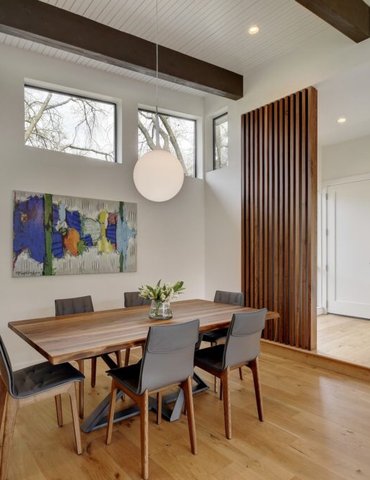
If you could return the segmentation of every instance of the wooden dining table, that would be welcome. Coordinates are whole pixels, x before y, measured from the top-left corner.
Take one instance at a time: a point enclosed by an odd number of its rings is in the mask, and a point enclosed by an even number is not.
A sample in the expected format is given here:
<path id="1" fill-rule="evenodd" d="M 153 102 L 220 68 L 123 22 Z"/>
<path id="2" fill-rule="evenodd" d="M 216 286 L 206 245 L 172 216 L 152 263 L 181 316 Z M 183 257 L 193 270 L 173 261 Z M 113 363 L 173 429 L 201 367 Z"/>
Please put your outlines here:
<path id="1" fill-rule="evenodd" d="M 93 356 L 102 356 L 111 369 L 118 365 L 107 354 L 130 347 L 143 345 L 151 325 L 169 325 L 199 319 L 200 323 L 200 333 L 229 326 L 233 313 L 254 311 L 256 309 L 196 299 L 172 302 L 171 307 L 174 316 L 168 320 L 153 320 L 148 317 L 148 305 L 142 306 L 84 313 L 80 314 L 22 320 L 9 322 L 8 327 L 53 364 L 57 364 L 89 358 Z M 109 405 L 109 395 L 81 425 L 83 431 L 88 432 L 107 425 L 105 419 Z M 163 411 L 169 420 L 176 420 L 181 414 L 181 400 L 176 399 L 175 405 L 172 411 Z M 198 377 L 195 391 L 201 391 L 209 387 Z M 119 421 L 137 413 L 133 411 L 124 416 L 123 412 L 118 414 L 114 421 Z M 265 320 L 274 320 L 280 317 L 277 312 L 268 312 Z"/>

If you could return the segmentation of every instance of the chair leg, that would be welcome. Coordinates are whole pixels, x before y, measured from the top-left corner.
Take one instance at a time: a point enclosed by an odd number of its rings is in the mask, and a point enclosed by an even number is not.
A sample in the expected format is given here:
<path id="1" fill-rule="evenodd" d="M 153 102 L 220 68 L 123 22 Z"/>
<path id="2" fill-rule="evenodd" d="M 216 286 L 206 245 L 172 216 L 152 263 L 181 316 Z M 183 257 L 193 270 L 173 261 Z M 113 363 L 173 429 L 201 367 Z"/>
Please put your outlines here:
<path id="1" fill-rule="evenodd" d="M 56 395 L 55 398 L 56 411 L 57 419 L 58 426 L 61 427 L 63 426 L 63 421 L 62 404 L 61 395 Z"/>
<path id="2" fill-rule="evenodd" d="M 217 393 L 217 378 L 218 377 L 214 376 L 214 392 Z M 211 347 L 213 347 L 217 345 L 217 342 L 211 342 Z"/>
<path id="3" fill-rule="evenodd" d="M 239 374 L 240 380 L 243 380 L 243 376 L 242 367 L 239 367 Z"/>
<path id="4" fill-rule="evenodd" d="M 126 347 L 125 356 L 125 365 L 126 367 L 129 363 L 130 353 L 130 347 L 128 347 L 127 349 Z"/>
<path id="5" fill-rule="evenodd" d="M 161 424 L 162 416 L 162 392 L 157 392 L 157 423 L 158 425 Z"/>
<path id="6" fill-rule="evenodd" d="M 148 390 L 144 390 L 146 391 L 137 399 L 140 410 L 140 435 L 141 457 L 141 475 L 144 480 L 148 480 L 149 476 L 149 408 L 149 397 Z"/>
<path id="7" fill-rule="evenodd" d="M 114 382 L 112 380 L 111 396 L 109 413 L 108 417 L 108 421 L 106 439 L 106 444 L 108 445 L 110 444 L 112 439 L 113 423 L 115 411 L 116 401 L 117 388 Z"/>
<path id="8" fill-rule="evenodd" d="M 280 319 L 276 318 L 274 320 L 274 341 L 277 342 L 278 342 L 279 328 L 279 320 Z"/>
<path id="9" fill-rule="evenodd" d="M 16 418 L 18 407 L 18 400 L 14 399 L 9 395 L 7 395 L 6 402 L 6 408 L 4 425 L 2 443 L 1 448 L 0 480 L 6 480 L 7 476 L 8 464 L 13 435 L 15 426 Z"/>
<path id="10" fill-rule="evenodd" d="M 82 380 L 79 384 L 79 415 L 82 420 L 84 416 L 84 380 Z M 78 360 L 78 367 L 81 373 L 84 374 L 84 360 Z"/>
<path id="11" fill-rule="evenodd" d="M 96 384 L 96 380 L 97 364 L 97 358 L 95 357 L 91 359 L 91 387 L 94 388 Z"/>
<path id="12" fill-rule="evenodd" d="M 252 371 L 254 384 L 256 401 L 259 419 L 262 423 L 263 419 L 263 407 L 262 403 L 261 390 L 259 378 L 258 362 L 257 358 L 252 361 L 249 362 L 249 367 L 250 367 Z"/>
<path id="13" fill-rule="evenodd" d="M 0 441 L 1 439 L 2 441 L 5 418 L 6 408 L 7 392 L 7 388 L 2 380 L 1 376 L 0 378 Z M 0 445 L 0 464 L 1 462 L 1 443 Z"/>
<path id="14" fill-rule="evenodd" d="M 190 376 L 181 386 L 184 392 L 186 408 L 187 413 L 188 425 L 191 446 L 191 450 L 193 454 L 197 454 L 197 441 L 195 424 L 194 409 L 192 387 L 192 380 Z"/>
<path id="15" fill-rule="evenodd" d="M 123 366 L 122 359 L 122 351 L 120 350 L 115 352 L 116 358 L 117 363 L 118 367 L 122 367 Z"/>
<path id="16" fill-rule="evenodd" d="M 229 375 L 230 371 L 228 367 L 222 374 L 221 380 L 222 382 L 224 410 L 225 434 L 227 439 L 232 439 L 231 414 L 231 402 L 230 398 Z"/>
<path id="17" fill-rule="evenodd" d="M 142 477 L 144 480 L 148 480 L 149 472 L 149 449 L 148 426 L 148 399 L 149 401 L 148 391 L 146 390 L 140 398 L 140 405 L 139 403 L 140 411 L 140 419 L 141 441 L 141 465 Z"/>
<path id="18" fill-rule="evenodd" d="M 81 434 L 80 430 L 80 426 L 78 418 L 77 397 L 77 393 L 79 386 L 77 384 L 81 382 L 73 382 L 68 392 L 69 394 L 71 407 L 72 417 L 74 432 L 76 448 L 77 454 L 82 454 Z"/>

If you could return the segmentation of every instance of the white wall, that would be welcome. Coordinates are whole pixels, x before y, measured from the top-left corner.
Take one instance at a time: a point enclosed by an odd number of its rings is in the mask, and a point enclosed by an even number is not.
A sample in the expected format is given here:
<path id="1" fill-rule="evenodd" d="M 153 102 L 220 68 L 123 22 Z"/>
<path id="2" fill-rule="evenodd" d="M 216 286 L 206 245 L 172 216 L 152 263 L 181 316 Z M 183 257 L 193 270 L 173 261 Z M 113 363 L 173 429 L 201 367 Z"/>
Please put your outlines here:
<path id="1" fill-rule="evenodd" d="M 240 291 L 241 267 L 241 248 L 240 244 L 241 228 L 241 216 L 240 205 L 241 201 L 240 178 L 241 165 L 240 160 L 240 117 L 237 106 L 237 102 L 228 102 L 223 99 L 213 99 L 212 108 L 209 107 L 210 100 L 208 98 L 208 114 L 206 118 L 206 138 L 207 138 L 205 155 L 206 161 L 206 188 L 205 205 L 206 215 L 205 219 L 206 265 L 206 298 L 213 300 L 215 289 L 234 291 Z M 227 108 L 228 113 L 229 129 L 229 163 L 228 167 L 212 170 L 212 118 Z"/>
<path id="2" fill-rule="evenodd" d="M 366 136 L 347 141 L 322 147 L 322 182 L 335 179 L 370 173 L 370 136 Z"/>
<path id="3" fill-rule="evenodd" d="M 162 204 L 149 203 L 137 193 L 132 181 L 132 170 L 137 157 L 137 104 L 153 105 L 154 99 L 154 87 L 117 76 L 10 47 L 0 46 L 0 62 L 2 66 L 0 76 L 0 203 L 1 207 L 0 252 L 0 331 L 9 346 L 10 353 L 15 366 L 38 360 L 38 355 L 6 327 L 8 322 L 12 320 L 54 315 L 54 298 L 92 294 L 95 310 L 123 307 L 123 291 L 136 290 L 140 284 L 156 281 L 160 278 L 169 282 L 181 279 L 185 281 L 186 289 L 183 298 L 203 297 L 205 272 L 204 253 L 204 181 L 197 179 L 186 178 L 183 189 L 175 199 Z M 44 192 L 74 196 L 138 202 L 138 268 L 136 273 L 28 278 L 12 278 L 12 190 Z M 101 161 L 24 146 L 24 122 L 23 87 L 25 78 L 33 79 L 118 99 L 122 106 L 122 138 L 123 164 L 109 164 Z M 203 117 L 203 102 L 202 98 L 162 89 L 159 94 L 160 107 Z"/>

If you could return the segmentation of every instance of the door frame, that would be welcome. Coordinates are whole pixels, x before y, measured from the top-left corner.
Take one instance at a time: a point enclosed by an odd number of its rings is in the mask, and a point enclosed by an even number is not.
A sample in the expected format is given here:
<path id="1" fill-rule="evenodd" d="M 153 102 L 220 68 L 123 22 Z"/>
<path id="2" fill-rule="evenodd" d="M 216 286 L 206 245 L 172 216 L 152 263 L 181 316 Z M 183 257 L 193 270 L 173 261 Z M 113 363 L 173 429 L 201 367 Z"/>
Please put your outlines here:
<path id="1" fill-rule="evenodd" d="M 322 305 L 318 307 L 318 314 L 328 314 L 328 284 L 329 280 L 328 269 L 328 236 L 330 233 L 328 230 L 328 190 L 330 186 L 341 185 L 341 184 L 352 183 L 370 180 L 370 173 L 344 177 L 323 181 L 321 183 L 321 188 L 319 192 L 319 200 L 321 203 L 321 219 L 319 231 L 320 233 L 321 257 L 321 273 L 318 269 L 318 275 L 320 275 L 321 281 L 321 293 Z"/>

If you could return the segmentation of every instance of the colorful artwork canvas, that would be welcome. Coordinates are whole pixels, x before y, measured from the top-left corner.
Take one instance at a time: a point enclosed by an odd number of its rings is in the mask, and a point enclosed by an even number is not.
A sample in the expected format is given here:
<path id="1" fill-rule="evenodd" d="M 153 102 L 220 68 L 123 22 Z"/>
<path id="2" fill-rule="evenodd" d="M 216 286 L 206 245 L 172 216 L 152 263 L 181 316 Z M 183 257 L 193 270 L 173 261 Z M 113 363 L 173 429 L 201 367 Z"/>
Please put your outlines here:
<path id="1" fill-rule="evenodd" d="M 108 201 L 29 192 L 15 191 L 14 196 L 13 233 L 13 276 L 18 277 L 98 273 L 132 272 L 136 270 L 137 248 L 136 244 L 137 230 L 137 204 L 120 201 Z"/>

